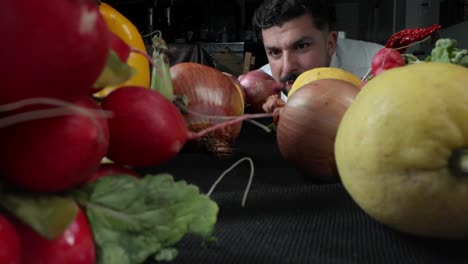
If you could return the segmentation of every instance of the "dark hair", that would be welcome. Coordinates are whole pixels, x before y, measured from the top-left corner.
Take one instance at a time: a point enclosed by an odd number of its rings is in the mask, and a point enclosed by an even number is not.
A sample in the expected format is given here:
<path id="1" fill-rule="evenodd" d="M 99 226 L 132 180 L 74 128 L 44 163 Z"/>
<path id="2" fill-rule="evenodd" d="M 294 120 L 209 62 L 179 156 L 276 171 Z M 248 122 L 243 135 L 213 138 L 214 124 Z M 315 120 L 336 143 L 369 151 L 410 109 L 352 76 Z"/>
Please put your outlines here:
<path id="1" fill-rule="evenodd" d="M 256 9 L 253 15 L 252 22 L 257 29 L 264 29 L 276 26 L 281 26 L 282 24 L 302 15 L 307 14 L 311 15 L 316 28 L 320 30 L 324 30 L 328 28 L 330 30 L 335 30 L 335 23 L 336 17 L 334 4 L 329 0 L 264 0 L 262 4 Z"/>

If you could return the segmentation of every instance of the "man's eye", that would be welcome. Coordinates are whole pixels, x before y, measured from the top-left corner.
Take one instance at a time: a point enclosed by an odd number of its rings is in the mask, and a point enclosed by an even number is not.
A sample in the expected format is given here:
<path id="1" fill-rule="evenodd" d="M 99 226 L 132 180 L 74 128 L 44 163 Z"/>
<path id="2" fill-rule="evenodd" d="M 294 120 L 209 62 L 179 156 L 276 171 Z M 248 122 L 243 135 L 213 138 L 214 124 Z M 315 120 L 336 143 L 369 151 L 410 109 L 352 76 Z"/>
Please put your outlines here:
<path id="1" fill-rule="evenodd" d="M 297 45 L 297 49 L 304 49 L 310 46 L 310 44 L 308 43 L 302 43 Z"/>
<path id="2" fill-rule="evenodd" d="M 276 57 L 280 55 L 281 53 L 280 51 L 276 50 L 271 50 L 268 52 L 269 56 Z"/>

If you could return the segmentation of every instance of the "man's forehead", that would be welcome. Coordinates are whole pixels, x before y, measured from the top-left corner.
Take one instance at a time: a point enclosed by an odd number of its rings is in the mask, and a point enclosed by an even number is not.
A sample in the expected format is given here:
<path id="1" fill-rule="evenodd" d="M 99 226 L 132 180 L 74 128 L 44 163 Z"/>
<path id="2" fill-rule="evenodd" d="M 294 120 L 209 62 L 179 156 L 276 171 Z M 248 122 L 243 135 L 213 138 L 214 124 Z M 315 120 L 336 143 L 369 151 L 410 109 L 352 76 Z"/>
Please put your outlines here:
<path id="1" fill-rule="evenodd" d="M 314 27 L 311 17 L 308 15 L 303 15 L 284 23 L 280 26 L 274 26 L 266 29 L 262 29 L 262 33 L 263 43 L 266 49 L 279 49 L 290 47 L 302 41 L 308 40 L 312 40 L 322 32 Z"/>

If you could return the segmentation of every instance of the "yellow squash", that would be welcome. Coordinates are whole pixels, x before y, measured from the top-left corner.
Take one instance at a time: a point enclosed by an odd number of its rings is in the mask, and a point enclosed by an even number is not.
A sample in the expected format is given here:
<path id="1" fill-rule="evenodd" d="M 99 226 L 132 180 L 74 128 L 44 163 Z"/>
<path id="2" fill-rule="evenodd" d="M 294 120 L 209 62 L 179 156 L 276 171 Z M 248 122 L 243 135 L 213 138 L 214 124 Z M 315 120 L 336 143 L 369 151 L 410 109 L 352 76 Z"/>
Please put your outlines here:
<path id="1" fill-rule="evenodd" d="M 294 82 L 287 96 L 290 96 L 299 88 L 303 86 L 308 83 L 318 80 L 323 79 L 337 79 L 349 82 L 358 87 L 362 83 L 359 77 L 351 73 L 346 71 L 339 68 L 329 67 L 319 67 L 304 72 L 298 76 L 298 77 Z"/>
<path id="2" fill-rule="evenodd" d="M 143 39 L 136 26 L 118 11 L 108 4 L 103 2 L 101 2 L 99 6 L 100 13 L 101 13 L 109 30 L 119 37 L 128 45 L 142 51 L 147 52 Z M 134 68 L 135 68 L 136 72 L 133 77 L 121 85 L 115 86 L 108 86 L 93 95 L 99 97 L 104 97 L 117 88 L 128 85 L 134 85 L 146 87 L 149 87 L 150 83 L 150 68 L 148 60 L 144 56 L 134 53 L 130 53 L 127 63 Z"/>

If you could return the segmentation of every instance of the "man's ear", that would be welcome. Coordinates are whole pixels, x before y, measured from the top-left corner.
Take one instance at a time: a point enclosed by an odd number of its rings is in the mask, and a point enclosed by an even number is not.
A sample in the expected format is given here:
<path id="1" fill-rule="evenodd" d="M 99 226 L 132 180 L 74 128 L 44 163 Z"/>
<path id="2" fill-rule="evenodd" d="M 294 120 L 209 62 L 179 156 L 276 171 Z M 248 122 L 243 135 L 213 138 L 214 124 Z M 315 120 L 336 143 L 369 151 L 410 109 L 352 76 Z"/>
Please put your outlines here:
<path id="1" fill-rule="evenodd" d="M 337 31 L 331 31 L 328 33 L 327 44 L 327 51 L 330 58 L 332 57 L 335 51 L 337 45 L 337 41 L 338 35 Z"/>

